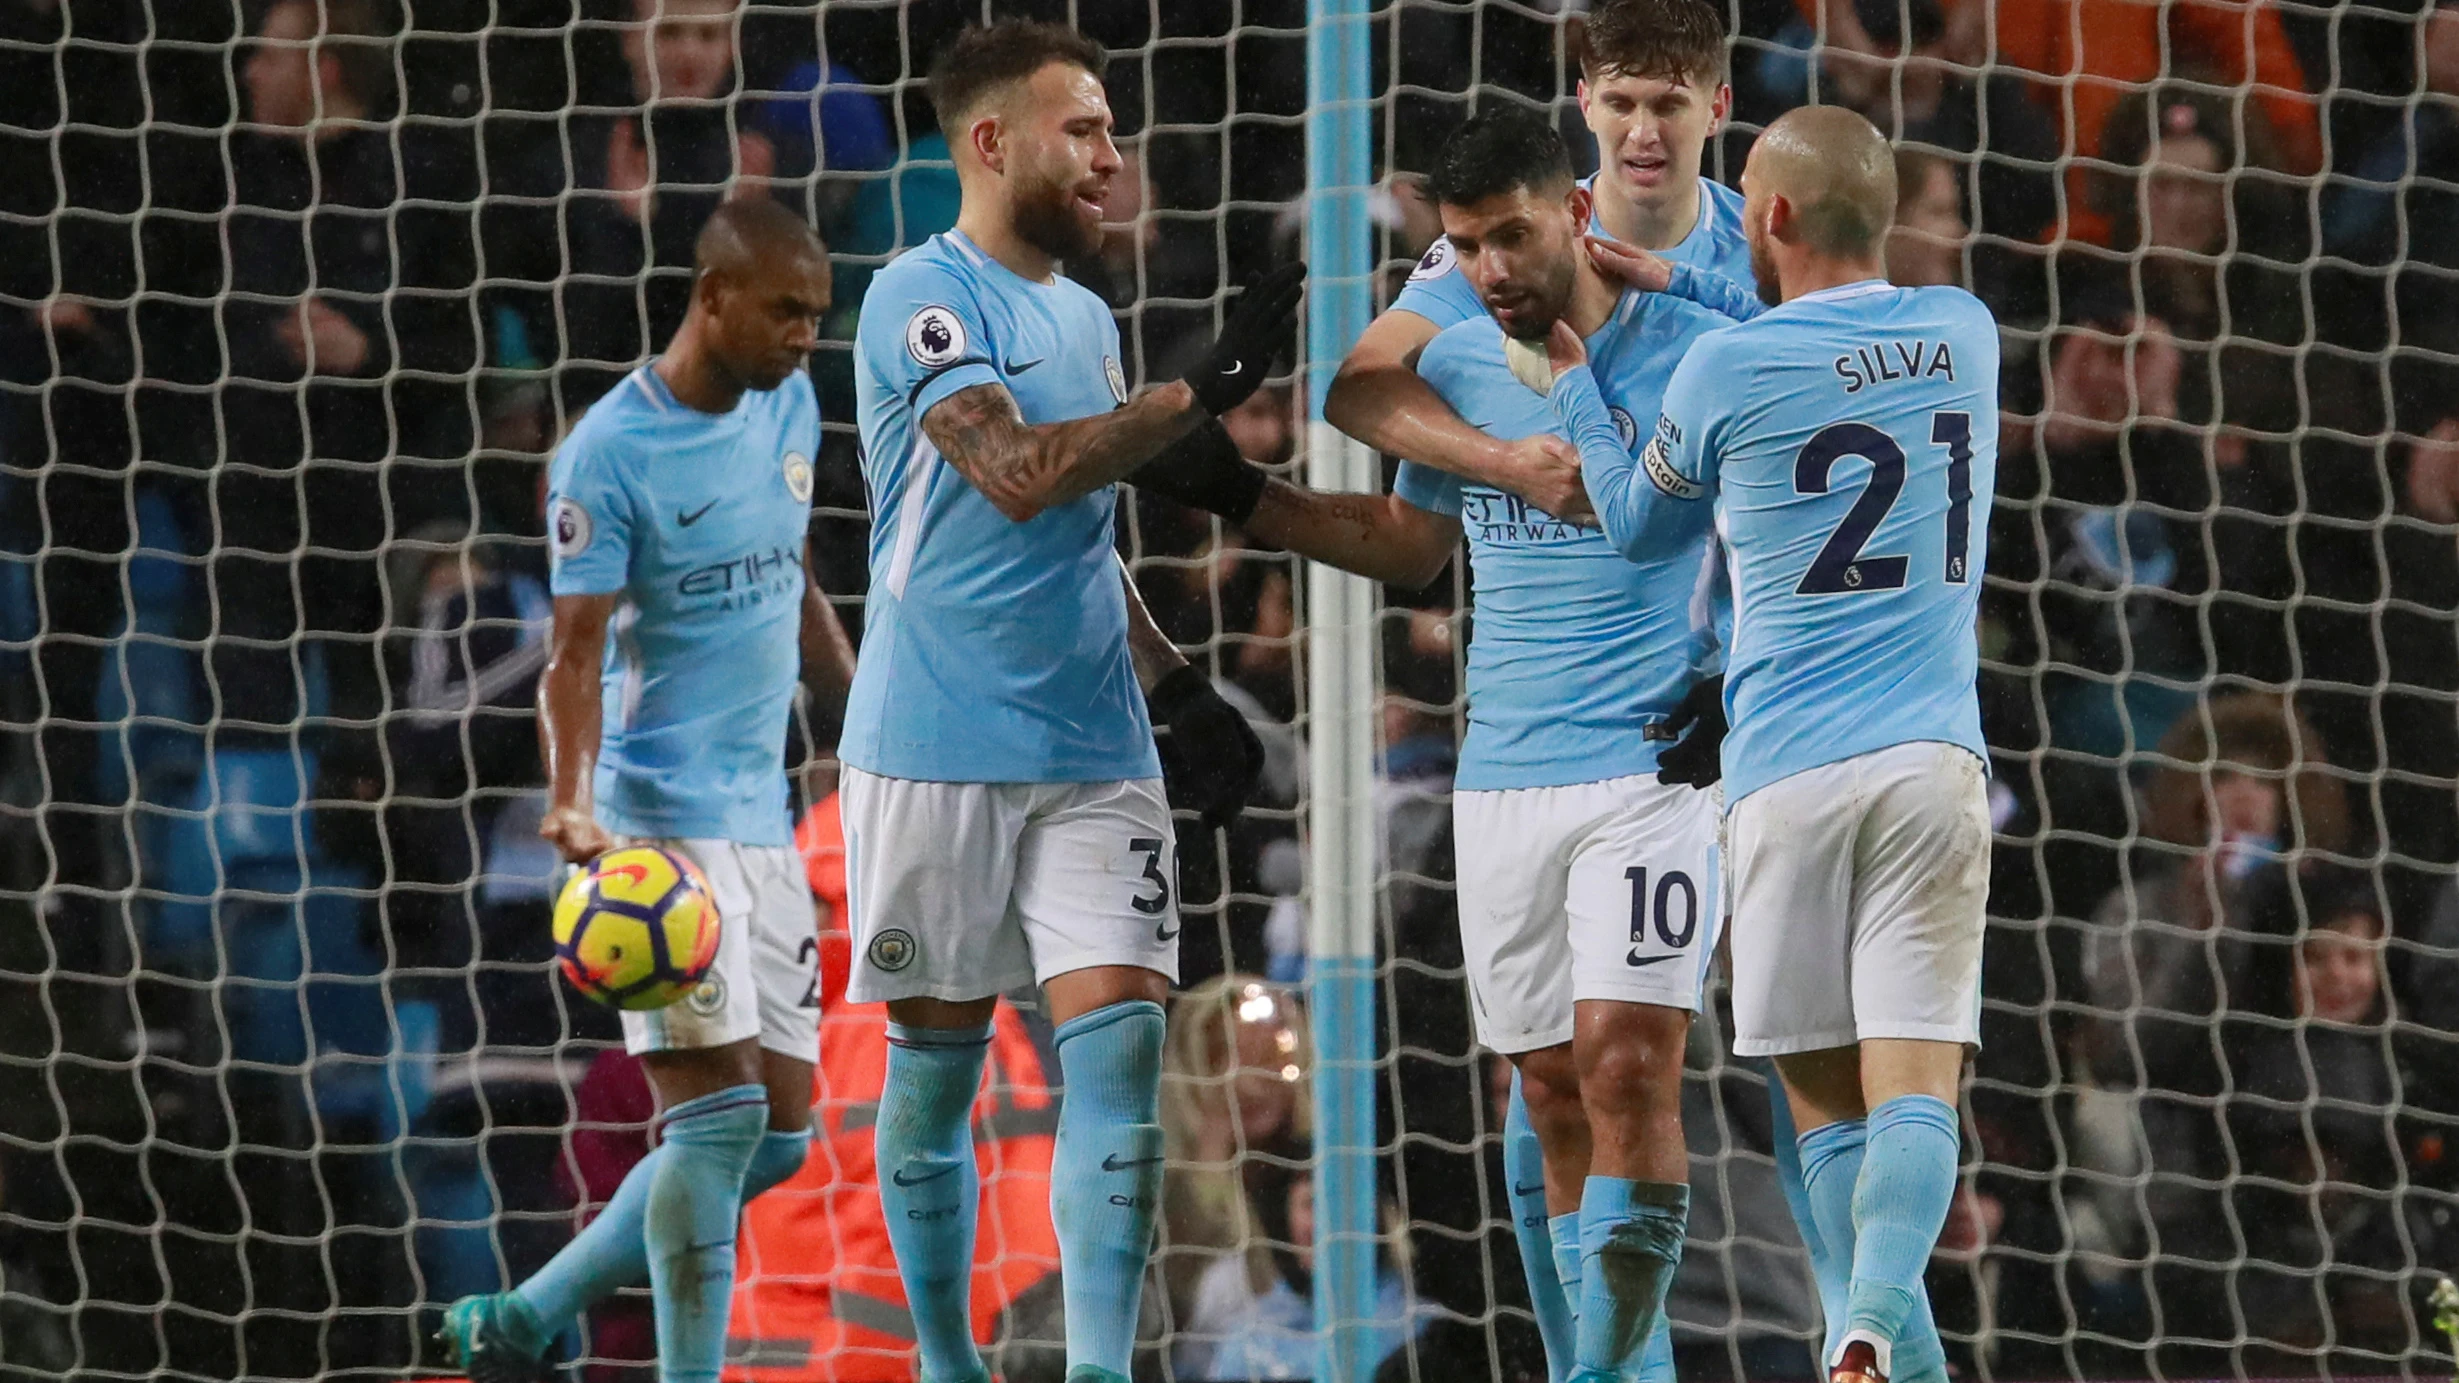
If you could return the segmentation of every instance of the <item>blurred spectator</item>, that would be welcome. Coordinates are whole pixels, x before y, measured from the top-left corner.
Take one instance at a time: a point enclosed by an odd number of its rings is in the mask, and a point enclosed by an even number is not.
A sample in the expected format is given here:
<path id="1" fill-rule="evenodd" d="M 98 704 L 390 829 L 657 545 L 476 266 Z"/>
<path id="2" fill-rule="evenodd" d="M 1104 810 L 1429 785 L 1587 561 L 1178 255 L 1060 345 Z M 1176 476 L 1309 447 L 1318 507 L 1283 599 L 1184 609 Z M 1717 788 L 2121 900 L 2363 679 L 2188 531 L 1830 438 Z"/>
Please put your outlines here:
<path id="1" fill-rule="evenodd" d="M 2056 151 L 2083 160 L 2107 156 L 2103 141 L 2113 110 L 2127 94 L 2164 79 L 2182 78 L 2246 92 L 2246 123 L 2267 126 L 2284 153 L 2282 168 L 2297 175 L 2312 175 L 2323 163 L 2318 107 L 2273 0 L 2193 0 L 2157 8 L 2120 0 L 1952 0 L 1935 29 L 1937 58 L 1970 71 L 1995 61 L 2032 78 L 2032 95 L 2054 118 L 2071 121 Z M 1825 45 L 1839 54 L 1840 82 L 1850 103 L 1857 83 L 1866 90 L 1871 78 L 1845 76 L 1854 60 L 1885 60 L 1901 40 L 1882 36 L 1890 21 L 1882 17 L 1875 33 L 1869 17 L 1897 15 L 1897 6 L 1879 0 L 1794 0 L 1806 21 L 1825 24 Z M 2099 240 L 2102 227 L 2084 218 L 2074 218 L 2066 232 Z M 2079 194 L 2084 164 L 2077 162 L 2070 188 Z M 1992 121 L 1989 143 L 1997 148 L 2001 129 Z M 1916 22 L 1915 43 L 1927 26 Z"/>
<path id="2" fill-rule="evenodd" d="M 2067 298 L 2113 292 L 2167 323 L 2185 353 L 2178 415 L 2193 424 L 2228 423 L 2216 444 L 2224 464 L 2245 450 L 2240 430 L 2282 435 L 2300 421 L 2296 381 L 2299 347 L 2309 336 L 2293 265 L 2304 218 L 2287 214 L 2277 185 L 2243 173 L 2271 162 L 2259 123 L 2239 122 L 2227 100 L 2188 86 L 2173 85 L 2130 93 L 2113 108 L 2090 185 L 2090 204 L 2108 220 L 2107 248 L 2069 243 L 2058 256 L 2059 290 Z"/>
<path id="3" fill-rule="evenodd" d="M 1183 1329 L 1196 1305 L 1197 1283 L 1217 1259 L 1247 1253 L 1259 1238 L 1257 1211 L 1246 1195 L 1242 1176 L 1250 1152 L 1258 1147 L 1311 1140 L 1311 1077 L 1314 1055 L 1306 1014 L 1291 993 L 1252 976 L 1230 973 L 1202 982 L 1175 999 L 1165 1057 L 1162 1096 L 1169 1162 L 1158 1260 L 1173 1319 Z"/>
<path id="4" fill-rule="evenodd" d="M 726 196 L 767 195 L 779 170 L 777 147 L 748 112 L 738 113 L 740 0 L 633 0 L 620 32 L 630 112 L 572 117 L 567 138 L 545 144 L 527 168 L 507 169 L 505 190 L 520 197 L 495 206 L 488 236 L 491 272 L 519 283 L 505 295 L 529 314 L 528 339 L 555 343 L 578 372 L 563 406 L 572 415 L 671 336 L 687 307 L 694 240 L 710 212 Z"/>
<path id="5" fill-rule="evenodd" d="M 1296 1380 L 1316 1377 L 1319 1345 L 1311 1271 L 1314 1245 L 1314 1186 L 1310 1171 L 1310 1149 L 1303 1140 L 1285 1139 L 1250 1150 L 1241 1166 L 1241 1180 L 1259 1232 L 1243 1253 L 1220 1256 L 1206 1269 L 1198 1283 L 1193 1311 L 1178 1334 L 1172 1364 L 1175 1377 L 1218 1383 L 1249 1380 Z M 1385 1245 L 1378 1245 L 1375 1314 L 1362 1324 L 1373 1332 L 1370 1356 L 1379 1361 L 1400 1348 L 1424 1323 Z"/>
<path id="6" fill-rule="evenodd" d="M 447 203 L 475 196 L 476 186 L 455 148 L 387 125 L 395 103 L 391 41 L 371 0 L 283 0 L 266 10 L 241 71 L 249 124 L 230 144 L 233 204 L 226 233 L 229 279 L 220 328 L 229 380 L 218 396 L 225 453 L 214 476 L 216 638 L 210 664 L 223 723 L 236 729 L 290 727 L 329 693 L 332 714 L 370 717 L 378 694 L 370 639 L 382 617 L 375 558 L 390 521 L 407 528 L 461 505 L 459 478 L 411 467 L 376 467 L 396 451 L 420 452 L 427 410 L 396 413 L 384 379 L 393 368 L 466 369 L 468 332 L 442 294 L 471 280 L 466 208 L 420 212 L 400 205 L 404 195 Z"/>
<path id="7" fill-rule="evenodd" d="M 1888 280 L 1899 287 L 1962 286 L 1965 281 L 1963 250 L 1971 231 L 1962 213 L 1962 192 L 1955 162 L 1921 150 L 1899 147 L 1895 155 L 1898 195 L 1895 221 L 1884 244 Z"/>
<path id="8" fill-rule="evenodd" d="M 2216 1102 L 2231 1082 L 2216 1026 L 2253 1001 L 2254 906 L 2286 860 L 2344 851 L 2349 843 L 2348 798 L 2309 725 L 2279 696 L 2239 692 L 2215 699 L 2170 730 L 2143 796 L 2137 864 L 2099 909 L 2085 942 L 2083 968 L 2087 1013 L 2076 1038 L 2075 1164 L 2089 1176 L 2088 1192 L 2076 1201 L 2078 1246 L 2117 1259 L 2135 1258 L 2156 1246 L 2163 1261 L 2154 1285 L 2171 1316 L 2166 1328 L 2190 1335 L 2220 1318 L 2183 1320 L 2193 1306 L 2226 1299 L 2196 1266 L 2235 1258 L 2217 1188 L 2230 1167 L 2230 1146 Z"/>
<path id="9" fill-rule="evenodd" d="M 1828 98 L 1856 108 L 1899 145 L 1952 157 L 1958 208 L 1979 238 L 1973 248 L 1985 300 L 2012 272 L 2018 248 L 2040 238 L 2056 221 L 2059 139 L 2049 113 L 2032 99 L 2024 78 L 2003 67 L 1975 73 L 1968 33 L 1953 32 L 1937 0 L 1855 0 L 1849 5 L 1828 5 L 1831 17 L 1850 15 L 1850 27 L 1832 32 L 1822 56 Z M 1762 57 L 1752 76 L 1780 106 L 1798 105 L 1810 98 L 1808 57 L 1818 37 L 1812 25 L 1820 0 L 1797 0 L 1804 12 Z M 1964 29 L 1979 11 L 1958 12 Z"/>
<path id="10" fill-rule="evenodd" d="M 2380 893 L 2370 877 L 2324 864 L 2299 871 L 2275 892 L 2257 925 L 2264 940 L 2247 1006 L 2260 1024 L 2239 1024 L 2230 1057 L 2237 1087 L 2229 1112 L 2241 1179 L 2235 1189 L 2236 1214 L 2248 1237 L 2242 1286 L 2248 1321 L 2259 1339 L 2300 1352 L 2353 1347 L 2402 1357 L 2416 1346 L 2405 1307 L 2407 1255 L 2402 1232 L 2430 1242 L 2429 1223 L 2404 1224 L 2409 1203 L 2402 1191 L 2403 1134 L 2414 1129 L 2402 1106 L 2412 1076 L 2395 1058 L 2390 1038 L 2391 1004 L 2382 964 L 2388 927 Z M 2367 1365 L 2343 1355 L 2330 1361 L 2334 1372 L 2363 1372 Z"/>
<path id="11" fill-rule="evenodd" d="M 2182 354 L 2163 319 L 2136 315 L 2121 301 L 2103 298 L 2078 304 L 2074 323 L 2049 337 L 2046 382 L 2030 437 L 2017 430 L 2001 452 L 2000 507 L 1992 536 L 1991 569 L 2002 582 L 1987 599 L 2008 643 L 1998 656 L 2029 670 L 2052 747 L 2114 760 L 2158 741 L 2209 676 L 2200 615 L 2215 574 L 2201 520 L 2214 489 L 2201 438 L 2179 421 Z M 2122 834 L 2122 818 L 2058 823 Z"/>

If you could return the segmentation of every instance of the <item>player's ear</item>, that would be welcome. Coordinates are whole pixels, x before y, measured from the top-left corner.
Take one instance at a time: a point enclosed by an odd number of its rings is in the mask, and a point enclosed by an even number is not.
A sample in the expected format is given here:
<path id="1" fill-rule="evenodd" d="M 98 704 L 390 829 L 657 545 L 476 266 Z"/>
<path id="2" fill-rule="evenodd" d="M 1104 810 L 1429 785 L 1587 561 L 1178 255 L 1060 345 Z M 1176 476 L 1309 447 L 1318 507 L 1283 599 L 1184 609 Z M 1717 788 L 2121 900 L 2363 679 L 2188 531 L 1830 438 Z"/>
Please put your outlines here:
<path id="1" fill-rule="evenodd" d="M 1794 210 L 1788 198 L 1782 193 L 1770 193 L 1766 200 L 1763 215 L 1765 223 L 1765 234 L 1771 240 L 1790 240 L 1795 219 Z"/>
<path id="2" fill-rule="evenodd" d="M 1712 138 L 1724 128 L 1732 110 L 1732 89 L 1729 82 L 1718 81 L 1711 104 L 1711 116 L 1707 133 Z"/>
<path id="3" fill-rule="evenodd" d="M 1003 130 L 999 117 L 994 114 L 986 114 L 973 119 L 966 128 L 966 138 L 976 158 L 992 173 L 1004 172 Z"/>
<path id="4" fill-rule="evenodd" d="M 1593 195 L 1589 189 L 1575 182 L 1566 196 L 1566 205 L 1571 217 L 1575 233 L 1586 228 L 1590 223 L 1593 207 Z"/>

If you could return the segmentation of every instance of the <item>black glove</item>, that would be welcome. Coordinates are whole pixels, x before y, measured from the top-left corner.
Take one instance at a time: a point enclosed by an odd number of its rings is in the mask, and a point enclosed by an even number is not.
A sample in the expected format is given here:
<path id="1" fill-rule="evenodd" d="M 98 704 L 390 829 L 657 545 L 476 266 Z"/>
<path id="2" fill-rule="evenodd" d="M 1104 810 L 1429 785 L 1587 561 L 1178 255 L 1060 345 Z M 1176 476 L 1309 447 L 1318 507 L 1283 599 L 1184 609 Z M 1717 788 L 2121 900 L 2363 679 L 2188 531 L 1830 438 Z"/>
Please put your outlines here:
<path id="1" fill-rule="evenodd" d="M 1659 782 L 1705 789 L 1721 779 L 1721 743 L 1728 730 L 1723 698 L 1724 678 L 1720 675 L 1695 684 L 1674 711 L 1663 720 L 1645 727 L 1644 734 L 1650 740 L 1679 740 L 1660 753 Z M 1691 728 L 1687 738 L 1681 735 L 1685 727 Z"/>
<path id="2" fill-rule="evenodd" d="M 1244 460 L 1224 426 L 1216 419 L 1207 419 L 1187 436 L 1127 476 L 1129 483 L 1188 505 L 1217 514 L 1235 523 L 1247 522 L 1265 488 L 1266 472 Z"/>
<path id="3" fill-rule="evenodd" d="M 1191 664 L 1169 673 L 1147 695 L 1171 807 L 1198 812 L 1209 827 L 1222 830 L 1234 825 L 1260 780 L 1264 765 L 1263 745 L 1243 715 L 1217 692 L 1204 672 Z"/>
<path id="4" fill-rule="evenodd" d="M 1247 399 L 1262 384 L 1275 354 L 1290 341 L 1292 319 L 1303 294 L 1307 269 L 1303 263 L 1292 263 L 1270 272 L 1245 290 L 1216 341 L 1203 359 L 1184 376 L 1200 406 L 1217 417 Z"/>

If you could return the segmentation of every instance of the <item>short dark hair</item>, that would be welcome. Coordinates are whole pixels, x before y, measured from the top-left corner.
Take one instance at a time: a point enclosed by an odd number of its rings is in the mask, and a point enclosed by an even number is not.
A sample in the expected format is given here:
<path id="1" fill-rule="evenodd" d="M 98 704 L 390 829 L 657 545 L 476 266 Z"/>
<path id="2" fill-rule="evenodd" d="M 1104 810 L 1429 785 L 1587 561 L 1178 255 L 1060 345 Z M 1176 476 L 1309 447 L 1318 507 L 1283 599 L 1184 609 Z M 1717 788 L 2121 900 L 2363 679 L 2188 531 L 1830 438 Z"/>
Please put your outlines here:
<path id="1" fill-rule="evenodd" d="M 1598 0 L 1585 19 L 1581 61 L 1583 74 L 1591 78 L 1614 74 L 1645 77 L 1721 79 L 1726 67 L 1727 35 L 1722 9 L 1706 0 Z"/>
<path id="2" fill-rule="evenodd" d="M 1105 75 L 1107 56 L 1101 44 L 1067 26 L 1030 20 L 1005 20 L 985 26 L 967 26 L 934 60 L 927 79 L 928 94 L 942 130 L 954 139 L 959 124 L 989 92 L 1028 78 L 1052 61 L 1077 65 L 1100 79 Z"/>
<path id="3" fill-rule="evenodd" d="M 1495 102 L 1466 122 L 1444 145 L 1427 180 L 1427 190 L 1439 204 L 1463 206 L 1523 188 L 1546 190 L 1572 182 L 1573 171 L 1569 152 L 1556 128 L 1543 116 L 1515 102 Z"/>

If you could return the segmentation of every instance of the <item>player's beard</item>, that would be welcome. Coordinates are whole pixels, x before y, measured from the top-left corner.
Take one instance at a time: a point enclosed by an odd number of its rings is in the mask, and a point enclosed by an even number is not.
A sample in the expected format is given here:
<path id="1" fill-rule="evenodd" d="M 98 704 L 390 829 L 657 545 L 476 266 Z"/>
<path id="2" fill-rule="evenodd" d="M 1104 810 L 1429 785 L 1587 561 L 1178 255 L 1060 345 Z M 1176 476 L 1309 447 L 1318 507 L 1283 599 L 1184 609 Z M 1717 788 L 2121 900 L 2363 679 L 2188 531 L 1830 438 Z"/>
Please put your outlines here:
<path id="1" fill-rule="evenodd" d="M 1089 228 L 1075 210 L 1075 191 L 1073 183 L 1044 182 L 1020 193 L 1013 207 L 1013 227 L 1019 238 L 1058 261 L 1077 260 L 1100 252 L 1102 231 L 1097 223 Z"/>
<path id="2" fill-rule="evenodd" d="M 1764 238 L 1755 236 L 1749 240 L 1748 247 L 1751 266 L 1756 283 L 1756 291 L 1762 302 L 1771 307 L 1782 305 L 1783 297 L 1777 266 Z"/>
<path id="3" fill-rule="evenodd" d="M 1526 290 L 1519 302 L 1514 304 L 1516 321 L 1506 329 L 1516 340 L 1542 343 L 1549 338 L 1553 325 L 1569 311 L 1576 275 L 1576 263 L 1567 255 L 1546 265 L 1542 281 Z"/>

